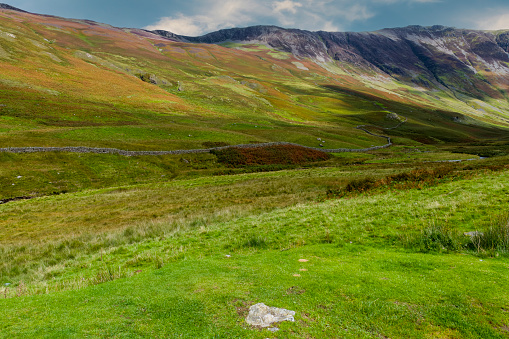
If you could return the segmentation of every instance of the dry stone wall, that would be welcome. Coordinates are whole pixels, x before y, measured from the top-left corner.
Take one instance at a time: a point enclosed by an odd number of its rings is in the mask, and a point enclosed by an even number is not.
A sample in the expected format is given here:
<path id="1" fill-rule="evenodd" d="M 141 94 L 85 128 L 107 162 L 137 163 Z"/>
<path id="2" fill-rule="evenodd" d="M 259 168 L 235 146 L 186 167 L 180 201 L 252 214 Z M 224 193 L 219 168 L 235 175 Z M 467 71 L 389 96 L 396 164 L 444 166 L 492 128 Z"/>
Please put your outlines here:
<path id="1" fill-rule="evenodd" d="M 384 137 L 388 139 L 388 143 L 384 145 L 361 149 L 350 149 L 344 148 L 330 149 L 326 149 L 304 146 L 298 144 L 285 142 L 279 142 L 252 144 L 244 144 L 232 146 L 217 147 L 213 148 L 184 150 L 160 151 L 131 151 L 112 148 L 73 147 L 14 147 L 0 148 L 0 152 L 17 153 L 59 152 L 78 153 L 116 154 L 126 156 L 160 155 L 169 155 L 201 153 L 209 153 L 215 150 L 220 150 L 232 147 L 243 148 L 258 148 L 279 145 L 290 145 L 297 146 L 329 153 L 356 152 L 366 152 L 389 147 L 392 145 L 391 141 L 389 137 Z"/>

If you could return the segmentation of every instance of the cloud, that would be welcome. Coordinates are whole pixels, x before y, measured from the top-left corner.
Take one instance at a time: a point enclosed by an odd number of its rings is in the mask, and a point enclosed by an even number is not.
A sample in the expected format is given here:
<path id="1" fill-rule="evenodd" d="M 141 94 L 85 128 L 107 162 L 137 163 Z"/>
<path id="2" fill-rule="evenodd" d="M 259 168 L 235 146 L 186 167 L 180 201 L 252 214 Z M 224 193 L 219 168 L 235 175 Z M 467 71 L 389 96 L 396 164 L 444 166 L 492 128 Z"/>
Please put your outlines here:
<path id="1" fill-rule="evenodd" d="M 348 19 L 352 21 L 357 21 L 366 20 L 373 17 L 374 15 L 368 8 L 368 7 L 364 5 L 357 4 L 353 6 L 344 10 L 342 14 L 343 17 Z"/>
<path id="2" fill-rule="evenodd" d="M 300 3 L 291 1 L 292 0 L 285 0 L 283 1 L 279 1 L 274 3 L 273 6 L 274 12 L 279 13 L 285 11 L 287 11 L 293 14 L 297 14 L 297 8 L 304 6 Z"/>
<path id="3" fill-rule="evenodd" d="M 494 30 L 509 29 L 509 10 L 508 12 L 496 15 L 485 17 L 481 19 L 475 19 L 474 22 L 477 29 L 486 30 Z"/>
<path id="4" fill-rule="evenodd" d="M 170 31 L 177 34 L 184 35 L 193 36 L 220 29 L 247 25 L 255 21 L 255 18 L 260 14 L 257 8 L 256 2 L 252 0 L 228 0 L 224 1 L 214 1 L 213 6 L 206 9 L 203 14 L 201 13 L 193 15 L 185 15 L 181 13 L 171 17 L 164 17 L 154 24 L 144 27 L 145 29 L 152 30 L 160 29 Z"/>
<path id="5" fill-rule="evenodd" d="M 417 3 L 440 3 L 443 1 L 441 0 L 374 0 L 371 2 L 376 3 L 378 3 L 390 5 L 398 3 L 410 3 L 408 4 Z"/>
<path id="6" fill-rule="evenodd" d="M 323 26 L 320 30 L 328 32 L 334 32 L 341 31 L 341 28 L 333 23 L 332 21 L 327 21 L 323 23 Z"/>
<path id="7" fill-rule="evenodd" d="M 181 12 L 175 17 L 165 17 L 161 18 L 158 22 L 152 25 L 146 26 L 145 29 L 152 30 L 164 30 L 172 32 L 181 35 L 186 35 L 191 36 L 198 35 L 202 33 L 204 29 L 204 25 L 208 25 L 204 22 L 208 18 L 200 18 L 200 16 L 188 17 L 184 16 Z"/>
<path id="8" fill-rule="evenodd" d="M 255 24 L 272 24 L 287 27 L 296 27 L 309 30 L 337 31 L 353 22 L 366 20 L 374 16 L 363 0 L 353 2 L 349 0 L 218 0 L 198 0 L 198 4 L 193 13 L 179 13 L 172 16 L 162 17 L 155 23 L 144 28 L 150 30 L 162 29 L 181 35 L 195 36 L 221 29 L 235 27 L 243 27 Z"/>

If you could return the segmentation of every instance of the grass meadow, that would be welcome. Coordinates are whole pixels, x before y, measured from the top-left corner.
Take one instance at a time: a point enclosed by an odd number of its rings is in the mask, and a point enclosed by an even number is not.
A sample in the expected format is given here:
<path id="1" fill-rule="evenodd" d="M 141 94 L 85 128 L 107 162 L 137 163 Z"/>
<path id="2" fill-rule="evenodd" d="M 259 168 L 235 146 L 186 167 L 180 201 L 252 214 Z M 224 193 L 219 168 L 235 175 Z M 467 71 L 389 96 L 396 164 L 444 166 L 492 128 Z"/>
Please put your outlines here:
<path id="1" fill-rule="evenodd" d="M 348 165 L 172 180 L 166 183 L 149 183 L 89 190 L 8 203 L 0 206 L 2 217 L 1 280 L 11 285 L 3 287 L 1 334 L 7 337 L 266 337 L 419 338 L 507 338 L 507 275 L 509 264 L 505 242 L 481 242 L 462 234 L 473 231 L 503 230 L 507 222 L 508 173 L 501 158 L 461 163 L 379 167 Z M 244 321 L 249 306 L 260 302 L 297 311 L 296 323 L 281 323 L 276 333 L 249 327 Z M 446 173 L 435 181 L 423 175 L 419 185 L 398 185 L 397 179 L 425 169 L 430 173 Z M 363 189 L 346 189 L 370 180 L 386 183 Z M 332 197 L 326 193 L 331 190 L 345 190 L 341 197 Z M 392 178 L 397 185 L 389 186 L 387 178 Z"/>

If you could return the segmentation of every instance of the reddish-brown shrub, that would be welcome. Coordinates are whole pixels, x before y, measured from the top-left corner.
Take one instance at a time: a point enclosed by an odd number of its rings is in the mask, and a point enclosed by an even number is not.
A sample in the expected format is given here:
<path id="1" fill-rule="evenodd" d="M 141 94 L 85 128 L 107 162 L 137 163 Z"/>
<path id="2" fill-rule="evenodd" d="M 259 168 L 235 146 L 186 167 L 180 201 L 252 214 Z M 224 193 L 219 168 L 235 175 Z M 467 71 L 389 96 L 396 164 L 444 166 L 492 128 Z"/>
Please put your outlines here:
<path id="1" fill-rule="evenodd" d="M 211 152 L 217 156 L 219 162 L 226 164 L 229 167 L 239 167 L 257 165 L 288 164 L 303 164 L 309 162 L 329 160 L 330 155 L 320 151 L 292 145 L 275 145 L 263 147 L 251 147 L 247 148 L 233 147 L 221 150 L 215 150 Z"/>

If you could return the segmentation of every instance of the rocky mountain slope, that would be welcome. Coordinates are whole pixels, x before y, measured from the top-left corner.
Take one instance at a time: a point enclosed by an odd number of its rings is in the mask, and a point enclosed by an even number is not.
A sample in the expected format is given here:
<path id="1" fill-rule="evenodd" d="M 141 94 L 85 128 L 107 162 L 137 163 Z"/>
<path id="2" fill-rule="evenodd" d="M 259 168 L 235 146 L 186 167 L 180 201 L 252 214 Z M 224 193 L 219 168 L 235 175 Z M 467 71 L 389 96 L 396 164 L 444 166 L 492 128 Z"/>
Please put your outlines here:
<path id="1" fill-rule="evenodd" d="M 4 3 L 0 3 L 0 9 L 5 9 L 17 11 L 22 12 L 27 12 L 25 11 L 20 9 Z"/>
<path id="2" fill-rule="evenodd" d="M 312 32 L 294 29 L 285 29 L 273 26 L 257 26 L 222 30 L 199 37 L 172 36 L 163 30 L 154 32 L 181 41 L 197 43 L 217 43 L 232 42 L 246 44 L 262 44 L 279 51 L 290 53 L 298 58 L 309 59 L 333 72 L 330 65 L 337 66 L 342 72 L 381 77 L 379 80 L 387 82 L 393 80 L 422 92 L 433 91 L 445 92 L 452 98 L 477 108 L 480 115 L 490 106 L 481 107 L 472 100 L 502 100 L 504 109 L 509 85 L 509 31 L 488 32 L 437 26 L 429 27 L 411 26 L 403 28 L 385 29 L 373 32 Z"/>

